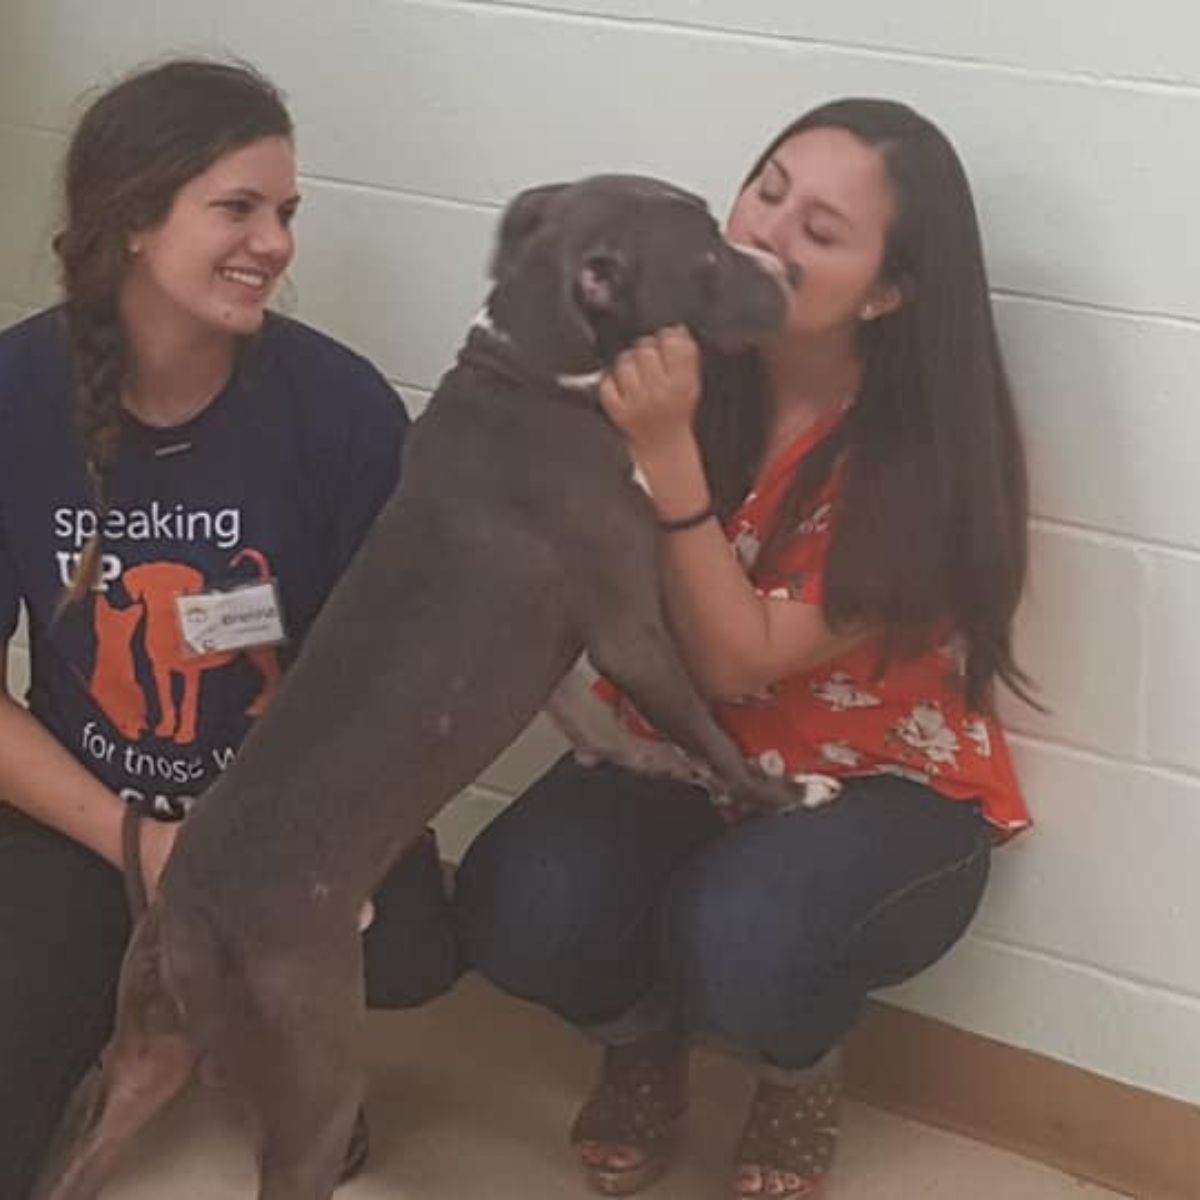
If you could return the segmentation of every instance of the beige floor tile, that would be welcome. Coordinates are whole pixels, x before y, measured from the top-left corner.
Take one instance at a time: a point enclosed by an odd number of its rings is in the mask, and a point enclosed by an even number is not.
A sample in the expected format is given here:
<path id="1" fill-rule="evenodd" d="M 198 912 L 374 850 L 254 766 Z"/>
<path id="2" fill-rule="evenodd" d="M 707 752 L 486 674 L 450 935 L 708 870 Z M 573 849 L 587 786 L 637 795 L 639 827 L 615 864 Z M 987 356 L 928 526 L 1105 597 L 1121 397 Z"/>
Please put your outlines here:
<path id="1" fill-rule="evenodd" d="M 478 981 L 468 980 L 451 996 L 419 1012 L 374 1016 L 371 1023 L 372 1075 L 368 1106 L 373 1138 L 373 1154 L 365 1175 L 339 1192 L 339 1200 L 546 1200 L 587 1195 L 564 1145 L 565 1131 L 595 1065 L 595 1050 L 572 1031 L 538 1011 L 497 995 Z M 850 1105 L 832 1200 L 1099 1200 L 1117 1195 L 1006 1153 L 861 1106 Z M 253 1168 L 245 1123 L 217 1096 L 196 1091 L 143 1136 L 105 1200 L 217 1200 L 253 1196 Z M 731 1147 L 751 1087 L 745 1067 L 721 1055 L 697 1054 L 691 1111 L 679 1166 L 648 1195 L 654 1200 L 722 1200 Z"/>

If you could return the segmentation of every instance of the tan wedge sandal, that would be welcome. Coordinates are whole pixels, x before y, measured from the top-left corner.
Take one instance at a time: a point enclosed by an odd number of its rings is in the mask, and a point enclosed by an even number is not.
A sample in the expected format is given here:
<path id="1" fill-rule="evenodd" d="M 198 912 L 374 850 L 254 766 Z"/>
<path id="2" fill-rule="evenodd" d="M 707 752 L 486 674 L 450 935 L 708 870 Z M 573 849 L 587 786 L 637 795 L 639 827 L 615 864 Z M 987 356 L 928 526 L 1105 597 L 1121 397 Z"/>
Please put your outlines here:
<path id="1" fill-rule="evenodd" d="M 665 1174 L 672 1160 L 678 1128 L 687 1106 L 688 1042 L 673 1033 L 654 1035 L 628 1045 L 606 1048 L 600 1078 L 581 1110 L 569 1137 L 584 1169 L 586 1182 L 593 1191 L 605 1196 L 628 1196 L 647 1188 Z"/>
<path id="2" fill-rule="evenodd" d="M 840 1051 L 836 1049 L 813 1066 L 796 1072 L 764 1067 L 737 1150 L 734 1192 L 735 1200 L 754 1200 L 758 1197 L 769 1197 L 773 1200 L 824 1200 L 826 1178 L 833 1164 L 840 1123 L 841 1080 Z"/>

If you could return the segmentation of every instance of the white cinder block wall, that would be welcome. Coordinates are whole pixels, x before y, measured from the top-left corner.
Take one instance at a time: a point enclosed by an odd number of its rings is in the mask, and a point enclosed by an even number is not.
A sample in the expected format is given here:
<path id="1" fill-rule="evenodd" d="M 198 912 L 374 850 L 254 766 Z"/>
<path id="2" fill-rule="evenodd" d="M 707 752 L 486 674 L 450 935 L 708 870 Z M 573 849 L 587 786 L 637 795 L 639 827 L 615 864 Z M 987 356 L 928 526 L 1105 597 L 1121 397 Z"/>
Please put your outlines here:
<path id="1" fill-rule="evenodd" d="M 1040 828 L 998 857 L 990 902 L 964 946 L 922 980 L 894 994 L 897 1002 L 1134 1084 L 1200 1103 L 1200 735 L 1200 475 L 1196 467 L 1200 428 L 1200 204 L 1200 10 L 1189 0 L 1104 5 L 1085 0 L 909 0 L 810 5 L 786 0 L 527 0 L 515 4 L 448 0 L 208 0 L 0 0 L 0 320 L 12 320 L 51 297 L 52 176 L 80 92 L 141 59 L 176 49 L 225 49 L 258 63 L 289 92 L 299 128 L 304 194 L 296 284 L 298 313 L 365 350 L 419 403 L 445 367 L 478 300 L 497 207 L 524 185 L 603 169 L 662 173 L 707 195 L 722 212 L 754 152 L 788 118 L 826 97 L 868 93 L 909 100 L 940 122 L 959 146 L 977 190 L 1005 344 L 1023 410 L 1036 488 L 1035 569 L 1020 634 L 1024 657 L 1054 711 L 1049 717 L 1007 709 Z M 536 727 L 445 820 L 451 844 L 553 753 L 555 738 Z"/>

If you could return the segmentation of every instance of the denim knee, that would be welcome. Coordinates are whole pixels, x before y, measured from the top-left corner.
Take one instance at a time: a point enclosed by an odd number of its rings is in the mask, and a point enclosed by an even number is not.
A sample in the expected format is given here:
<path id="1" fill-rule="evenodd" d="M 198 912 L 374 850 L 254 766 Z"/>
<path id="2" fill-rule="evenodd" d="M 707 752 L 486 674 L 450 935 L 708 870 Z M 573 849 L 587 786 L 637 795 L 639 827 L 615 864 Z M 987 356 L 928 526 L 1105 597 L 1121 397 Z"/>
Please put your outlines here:
<path id="1" fill-rule="evenodd" d="M 583 767 L 568 757 L 558 762 L 475 839 L 460 868 L 456 903 L 461 940 L 467 960 L 501 988 L 547 1006 L 578 1025 L 611 1021 L 643 998 L 660 976 L 656 938 L 656 917 L 664 890 L 677 867 L 723 828 L 702 790 L 689 785 L 642 777 L 612 766 Z"/>
<path id="2" fill-rule="evenodd" d="M 784 909 L 759 877 L 733 875 L 715 878 L 704 860 L 680 872 L 663 903 L 660 919 L 662 957 L 688 1027 L 694 1031 L 718 1033 L 752 1049 L 778 1038 L 781 1014 L 789 1026 L 799 1019 L 798 998 L 824 977 L 828 955 L 816 928 L 806 934 L 804 914 Z"/>
<path id="3" fill-rule="evenodd" d="M 506 992 L 549 1008 L 576 1024 L 588 1024 L 617 1015 L 650 986 L 650 967 L 631 965 L 629 953 L 619 953 L 603 903 L 594 902 L 595 892 L 572 871 L 570 862 L 531 848 L 515 854 L 497 853 L 482 839 L 464 858 L 457 877 L 455 907 L 459 937 L 466 963 Z M 641 954 L 627 942 L 621 949 L 648 960 L 652 951 L 653 936 L 647 929 Z"/>
<path id="4" fill-rule="evenodd" d="M 676 876 L 662 912 L 662 953 L 675 982 L 685 1018 L 691 1028 L 718 1032 L 785 1066 L 805 1066 L 852 1029 L 871 990 L 909 978 L 945 952 L 962 934 L 979 903 L 987 875 L 989 841 L 981 820 L 968 808 L 936 796 L 876 796 L 874 787 L 840 800 L 841 809 L 748 822 L 691 862 Z M 899 817 L 903 838 L 893 832 Z"/>

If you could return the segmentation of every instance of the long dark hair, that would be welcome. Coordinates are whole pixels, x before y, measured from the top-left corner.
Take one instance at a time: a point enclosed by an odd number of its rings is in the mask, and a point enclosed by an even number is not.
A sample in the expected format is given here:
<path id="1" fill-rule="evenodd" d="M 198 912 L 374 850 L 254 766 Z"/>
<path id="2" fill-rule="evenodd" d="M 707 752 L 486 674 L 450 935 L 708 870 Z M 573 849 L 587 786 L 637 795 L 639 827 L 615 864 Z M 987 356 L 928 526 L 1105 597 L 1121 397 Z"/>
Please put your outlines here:
<path id="1" fill-rule="evenodd" d="M 164 220 L 179 189 L 223 155 L 267 136 L 292 137 L 292 123 L 279 93 L 265 78 L 245 64 L 192 59 L 173 59 L 135 72 L 103 93 L 89 106 L 75 129 L 64 164 L 65 224 L 52 243 L 60 263 L 67 337 L 74 372 L 76 421 L 102 524 L 110 503 L 110 478 L 117 451 L 122 389 L 130 364 L 127 340 L 119 312 L 119 294 L 129 266 L 130 235 Z M 81 599 L 95 582 L 102 540 L 98 532 L 88 543 L 66 599 Z"/>
<path id="2" fill-rule="evenodd" d="M 1027 572 L 1028 488 L 1020 431 L 995 329 L 976 214 L 964 170 L 950 142 L 933 124 L 903 104 L 871 99 L 845 99 L 818 107 L 784 129 L 758 158 L 743 187 L 755 180 L 779 144 L 808 129 L 842 128 L 880 152 L 894 191 L 897 213 L 886 240 L 880 283 L 898 286 L 905 300 L 896 311 L 861 325 L 862 390 L 843 423 L 807 456 L 791 483 L 758 560 L 769 565 L 839 463 L 844 475 L 836 505 L 825 582 L 824 615 L 834 629 L 866 623 L 886 631 L 880 670 L 892 655 L 922 648 L 948 621 L 966 641 L 965 695 L 972 709 L 990 710 L 997 677 L 1030 704 L 1029 681 L 1013 659 L 1011 626 Z M 757 351 L 706 362 L 706 386 L 697 426 L 718 507 L 728 515 L 744 497 L 761 465 L 770 413 L 765 372 Z"/>

